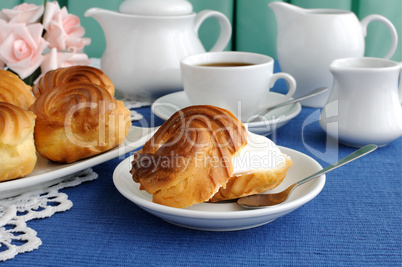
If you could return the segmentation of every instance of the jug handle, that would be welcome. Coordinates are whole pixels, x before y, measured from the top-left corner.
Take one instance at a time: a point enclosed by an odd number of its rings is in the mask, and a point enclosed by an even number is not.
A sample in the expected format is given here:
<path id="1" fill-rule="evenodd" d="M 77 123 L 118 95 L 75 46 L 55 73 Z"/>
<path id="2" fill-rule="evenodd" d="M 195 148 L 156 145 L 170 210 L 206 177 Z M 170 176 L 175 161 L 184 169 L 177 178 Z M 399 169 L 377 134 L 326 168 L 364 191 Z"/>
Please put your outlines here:
<path id="1" fill-rule="evenodd" d="M 201 25 L 206 19 L 211 17 L 216 18 L 219 23 L 220 27 L 220 33 L 218 38 L 216 42 L 212 48 L 210 50 L 211 52 L 218 51 L 223 51 L 228 43 L 231 37 L 232 29 L 231 24 L 228 18 L 222 13 L 217 11 L 211 10 L 203 10 L 196 15 L 194 26 L 195 31 L 198 34 L 199 29 Z"/>
<path id="2" fill-rule="evenodd" d="M 388 59 L 391 58 L 396 50 L 398 42 L 398 37 L 397 32 L 392 22 L 383 16 L 375 14 L 367 16 L 365 18 L 361 20 L 361 24 L 362 24 L 364 36 L 368 35 L 367 34 L 367 27 L 369 23 L 373 21 L 377 21 L 382 23 L 387 27 L 391 34 L 392 41 L 391 46 L 388 52 L 384 58 Z"/>

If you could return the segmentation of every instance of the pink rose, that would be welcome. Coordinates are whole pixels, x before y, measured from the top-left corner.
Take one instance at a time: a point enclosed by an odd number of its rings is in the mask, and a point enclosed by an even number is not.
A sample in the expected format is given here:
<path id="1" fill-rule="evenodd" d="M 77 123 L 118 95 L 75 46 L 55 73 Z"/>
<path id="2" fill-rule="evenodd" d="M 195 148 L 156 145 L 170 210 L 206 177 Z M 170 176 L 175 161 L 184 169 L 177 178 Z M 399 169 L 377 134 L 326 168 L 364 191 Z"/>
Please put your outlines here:
<path id="1" fill-rule="evenodd" d="M 19 24 L 8 24 L 13 27 L 9 34 L 5 38 L 0 46 L 0 60 L 8 65 L 6 66 L 14 71 L 23 79 L 32 74 L 41 64 L 44 58 L 42 53 L 49 44 L 42 38 L 43 26 L 37 23 L 28 25 L 17 23 Z"/>
<path id="2" fill-rule="evenodd" d="M 76 16 L 68 13 L 66 8 L 64 6 L 61 10 L 57 2 L 47 2 L 46 6 L 46 10 L 43 19 L 43 24 L 46 31 L 44 37 L 49 43 L 49 48 L 56 48 L 60 51 L 67 49 L 73 52 L 80 51 L 84 46 L 89 45 L 91 39 L 87 38 L 81 38 L 85 35 L 85 30 L 80 24 L 80 19 Z"/>
<path id="3" fill-rule="evenodd" d="M 11 23 L 26 23 L 28 24 L 38 22 L 39 19 L 42 15 L 44 10 L 44 6 L 42 5 L 38 6 L 33 4 L 31 4 L 24 3 L 17 6 L 16 6 L 12 9 L 2 9 L 0 16 L 2 18 Z"/>
<path id="4" fill-rule="evenodd" d="M 41 77 L 45 75 L 46 72 L 52 70 L 62 67 L 67 67 L 77 65 L 88 65 L 92 62 L 88 59 L 88 56 L 84 53 L 76 53 L 62 52 L 58 52 L 56 48 L 52 48 L 50 52 L 51 53 L 46 54 L 43 62 L 41 65 L 41 74 L 35 82 L 36 83 L 38 82 Z"/>
<path id="5" fill-rule="evenodd" d="M 10 24 L 5 21 L 1 19 L 0 20 L 0 44 L 3 43 L 3 42 L 7 37 L 13 30 L 15 26 L 14 24 Z"/>
<path id="6" fill-rule="evenodd" d="M 1 19 L 0 20 L 0 44 L 4 43 L 3 42 L 9 34 L 13 29 L 13 27 L 11 26 L 5 21 Z M 0 59 L 0 68 L 2 69 L 4 68 L 6 64 L 2 61 Z"/>

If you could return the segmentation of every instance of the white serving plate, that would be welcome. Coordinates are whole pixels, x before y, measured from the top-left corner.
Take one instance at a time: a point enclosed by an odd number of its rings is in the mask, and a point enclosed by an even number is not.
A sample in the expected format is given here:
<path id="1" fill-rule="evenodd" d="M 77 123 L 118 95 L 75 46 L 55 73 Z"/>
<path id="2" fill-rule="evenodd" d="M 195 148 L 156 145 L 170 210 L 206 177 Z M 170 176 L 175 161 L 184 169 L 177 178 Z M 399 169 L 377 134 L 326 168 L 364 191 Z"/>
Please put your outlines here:
<path id="1" fill-rule="evenodd" d="M 292 119 L 298 115 L 301 111 L 301 107 L 300 103 L 295 103 L 277 109 L 265 115 L 262 121 L 248 123 L 243 121 L 251 132 L 265 136 L 288 123 Z M 169 118 L 177 111 L 191 105 L 184 91 L 180 91 L 166 95 L 158 99 L 152 104 L 151 109 L 157 116 L 165 120 Z M 265 103 L 279 103 L 283 97 L 283 94 L 273 92 L 269 92 Z M 273 106 L 268 104 L 267 106 Z"/>
<path id="2" fill-rule="evenodd" d="M 326 179 L 325 174 L 296 188 L 290 197 L 287 201 L 279 205 L 262 209 L 255 209 L 251 210 L 242 208 L 234 202 L 212 203 L 205 203 L 194 205 L 190 207 L 182 209 L 170 207 L 158 204 L 152 202 L 152 196 L 146 192 L 139 189 L 139 184 L 134 182 L 130 173 L 132 157 L 129 157 L 120 163 L 116 168 L 113 174 L 113 182 L 120 193 L 127 198 L 146 211 L 170 223 L 183 227 L 194 229 L 210 231 L 226 231 L 241 230 L 260 226 L 271 222 L 278 218 L 287 214 L 303 205 L 311 200 L 320 193 L 324 186 Z M 281 191 L 291 184 L 305 177 L 322 169 L 319 163 L 307 155 L 291 149 L 283 147 L 279 147 L 281 151 L 291 157 L 294 164 L 289 170 L 286 177 L 280 186 L 274 189 L 266 192 L 277 192 Z"/>
<path id="3" fill-rule="evenodd" d="M 61 164 L 50 161 L 38 155 L 38 161 L 32 173 L 25 177 L 0 183 L 0 199 L 18 195 L 34 189 L 44 188 L 64 180 L 70 175 L 120 156 L 124 156 L 125 154 L 142 146 L 153 134 L 157 130 L 154 128 L 143 128 L 131 126 L 125 142 L 119 146 L 113 149 L 98 155 L 69 164 Z"/>

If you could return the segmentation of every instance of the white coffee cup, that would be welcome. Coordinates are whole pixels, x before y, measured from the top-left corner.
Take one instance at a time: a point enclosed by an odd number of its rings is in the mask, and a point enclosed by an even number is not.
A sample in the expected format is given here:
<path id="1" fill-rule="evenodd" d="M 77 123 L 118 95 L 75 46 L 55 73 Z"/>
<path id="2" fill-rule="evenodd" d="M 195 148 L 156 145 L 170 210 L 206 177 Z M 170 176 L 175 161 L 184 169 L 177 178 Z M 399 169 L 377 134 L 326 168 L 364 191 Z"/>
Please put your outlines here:
<path id="1" fill-rule="evenodd" d="M 184 91 L 192 105 L 213 105 L 226 109 L 230 111 L 244 122 L 260 111 L 271 106 L 278 104 L 278 102 L 267 101 L 268 93 L 278 79 L 286 79 L 288 86 L 288 92 L 283 97 L 280 102 L 290 99 L 294 93 L 296 88 L 296 81 L 292 76 L 286 73 L 273 73 L 274 61 L 271 57 L 265 55 L 254 53 L 232 51 L 228 52 L 211 52 L 193 55 L 188 56 L 181 60 L 181 73 Z"/>

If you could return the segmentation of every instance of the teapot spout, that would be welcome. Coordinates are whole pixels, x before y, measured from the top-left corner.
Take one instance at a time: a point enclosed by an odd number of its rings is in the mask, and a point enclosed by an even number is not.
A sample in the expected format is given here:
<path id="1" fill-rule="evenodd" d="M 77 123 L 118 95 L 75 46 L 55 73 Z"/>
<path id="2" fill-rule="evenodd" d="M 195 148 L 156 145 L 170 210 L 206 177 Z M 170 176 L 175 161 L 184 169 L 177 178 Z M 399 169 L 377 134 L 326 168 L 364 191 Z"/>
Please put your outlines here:
<path id="1" fill-rule="evenodd" d="M 268 4 L 269 8 L 273 11 L 276 18 L 278 29 L 282 29 L 286 27 L 287 25 L 291 23 L 302 14 L 304 13 L 305 9 L 299 7 L 288 3 L 277 1 L 279 2 L 272 2 Z"/>
<path id="2" fill-rule="evenodd" d="M 117 15 L 116 12 L 99 8 L 95 7 L 96 8 L 91 8 L 89 9 L 84 13 L 85 17 L 92 17 L 96 20 L 101 24 L 104 24 L 103 21 L 107 22 L 108 21 L 114 17 L 112 16 L 116 16 Z"/>
<path id="3" fill-rule="evenodd" d="M 83 14 L 87 17 L 91 17 L 95 19 L 100 25 L 104 33 L 106 41 L 106 49 L 113 49 L 114 40 L 119 40 L 123 39 L 130 29 L 131 28 L 126 26 L 131 24 L 127 22 L 130 20 L 130 16 L 113 11 L 103 9 L 99 8 L 90 8 Z"/>

